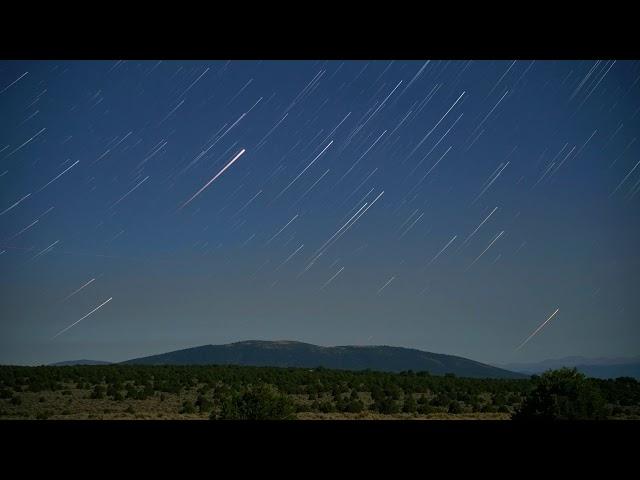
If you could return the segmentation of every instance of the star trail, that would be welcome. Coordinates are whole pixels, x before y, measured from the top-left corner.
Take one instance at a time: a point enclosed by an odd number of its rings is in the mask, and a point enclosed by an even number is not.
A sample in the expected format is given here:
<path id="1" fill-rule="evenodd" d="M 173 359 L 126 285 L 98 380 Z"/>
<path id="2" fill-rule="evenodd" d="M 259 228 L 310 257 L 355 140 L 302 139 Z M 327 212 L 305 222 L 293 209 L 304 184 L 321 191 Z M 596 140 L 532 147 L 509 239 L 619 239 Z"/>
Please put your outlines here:
<path id="1" fill-rule="evenodd" d="M 639 351 L 640 218 L 639 202 L 640 62 L 617 60 L 431 60 L 359 61 L 0 61 L 0 363 L 35 364 L 69 358 L 95 358 L 114 361 L 193 346 L 253 339 L 289 339 L 324 345 L 388 344 L 457 355 L 495 363 L 569 356 L 636 356 Z"/>

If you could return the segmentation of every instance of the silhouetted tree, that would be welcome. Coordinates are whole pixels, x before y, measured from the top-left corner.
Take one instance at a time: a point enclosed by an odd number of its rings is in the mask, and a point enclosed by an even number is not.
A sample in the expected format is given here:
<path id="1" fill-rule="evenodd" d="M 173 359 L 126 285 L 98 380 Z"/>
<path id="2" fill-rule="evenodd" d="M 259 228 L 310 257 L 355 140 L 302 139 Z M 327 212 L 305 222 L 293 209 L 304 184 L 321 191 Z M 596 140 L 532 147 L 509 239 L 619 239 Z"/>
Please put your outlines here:
<path id="1" fill-rule="evenodd" d="M 547 371 L 534 379 L 534 389 L 526 397 L 521 407 L 513 418 L 519 420 L 537 419 L 548 420 L 571 420 L 602 419 L 606 418 L 605 402 L 599 389 L 596 384 L 575 369 L 563 368 L 558 370 Z"/>

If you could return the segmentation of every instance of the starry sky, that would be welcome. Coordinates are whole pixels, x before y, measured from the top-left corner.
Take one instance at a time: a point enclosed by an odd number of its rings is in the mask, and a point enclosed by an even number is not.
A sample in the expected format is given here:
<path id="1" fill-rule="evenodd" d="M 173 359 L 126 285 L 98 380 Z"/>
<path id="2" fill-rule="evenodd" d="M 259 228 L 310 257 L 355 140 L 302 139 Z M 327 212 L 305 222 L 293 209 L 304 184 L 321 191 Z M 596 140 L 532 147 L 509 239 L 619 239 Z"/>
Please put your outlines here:
<path id="1" fill-rule="evenodd" d="M 640 61 L 429 60 L 408 61 L 131 61 L 0 61 L 0 363 L 37 364 L 81 358 L 115 361 L 187 347 L 254 339 L 302 341 L 322 345 L 395 345 L 457 355 L 495 364 L 570 356 L 631 356 L 639 354 L 640 216 Z"/>

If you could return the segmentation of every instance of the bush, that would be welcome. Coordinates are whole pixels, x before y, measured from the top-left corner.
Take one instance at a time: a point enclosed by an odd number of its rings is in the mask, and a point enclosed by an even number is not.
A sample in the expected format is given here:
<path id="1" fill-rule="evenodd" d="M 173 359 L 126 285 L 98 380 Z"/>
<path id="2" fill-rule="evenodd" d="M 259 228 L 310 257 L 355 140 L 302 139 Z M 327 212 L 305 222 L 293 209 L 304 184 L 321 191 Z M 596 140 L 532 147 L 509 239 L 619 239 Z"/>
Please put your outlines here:
<path id="1" fill-rule="evenodd" d="M 204 397 L 204 395 L 200 394 L 197 399 L 195 403 L 195 404 L 199 409 L 200 412 L 207 412 L 212 410 L 213 404 L 211 401 Z"/>
<path id="2" fill-rule="evenodd" d="M 548 371 L 534 378 L 534 390 L 526 396 L 520 408 L 512 418 L 519 420 L 539 419 L 546 420 L 579 420 L 602 419 L 606 418 L 605 402 L 597 385 L 575 369 L 564 368 Z"/>
<path id="3" fill-rule="evenodd" d="M 239 392 L 234 392 L 223 400 L 219 414 L 212 414 L 212 419 L 235 420 L 280 420 L 292 418 L 295 408 L 292 401 L 287 397 L 279 393 L 274 386 L 266 384 L 260 384 L 246 387 Z"/>
<path id="4" fill-rule="evenodd" d="M 13 392 L 8 388 L 4 388 L 0 390 L 0 399 L 11 399 L 13 395 Z"/>
<path id="5" fill-rule="evenodd" d="M 350 402 L 346 399 L 339 395 L 338 396 L 336 400 L 336 410 L 340 412 L 346 412 L 348 408 Z"/>
<path id="6" fill-rule="evenodd" d="M 448 406 L 448 412 L 452 414 L 457 414 L 462 413 L 462 409 L 460 403 L 457 401 L 451 401 Z"/>
<path id="7" fill-rule="evenodd" d="M 364 405 L 362 401 L 358 400 L 350 400 L 348 404 L 346 410 L 347 412 L 352 413 L 359 413 L 363 411 L 364 409 Z"/>
<path id="8" fill-rule="evenodd" d="M 194 404 L 190 401 L 185 401 L 179 413 L 184 414 L 192 414 L 196 412 L 196 410 Z"/>
<path id="9" fill-rule="evenodd" d="M 95 386 L 91 393 L 90 398 L 93 399 L 100 399 L 104 398 L 105 394 L 105 387 L 101 385 L 95 385 Z"/>
<path id="10" fill-rule="evenodd" d="M 111 397 L 115 399 L 115 397 L 118 393 L 118 391 L 114 385 L 109 385 L 106 391 L 106 395 Z"/>
<path id="11" fill-rule="evenodd" d="M 330 413 L 335 412 L 337 408 L 336 407 L 333 402 L 329 401 L 321 401 L 323 402 L 318 402 L 318 410 L 323 413 Z"/>
<path id="12" fill-rule="evenodd" d="M 400 407 L 398 403 L 393 398 L 389 397 L 384 397 L 384 398 L 376 400 L 372 406 L 372 408 L 380 413 L 385 414 L 394 414 L 400 412 Z"/>
<path id="13" fill-rule="evenodd" d="M 20 396 L 16 395 L 14 395 L 11 399 L 11 404 L 14 405 L 21 405 L 22 403 L 22 399 Z"/>
<path id="14" fill-rule="evenodd" d="M 408 413 L 413 413 L 417 411 L 417 405 L 415 400 L 412 394 L 406 392 L 403 407 L 403 412 Z"/>
<path id="15" fill-rule="evenodd" d="M 32 392 L 39 392 L 45 389 L 41 384 L 37 383 L 31 383 L 28 388 L 29 391 Z M 54 390 L 52 387 L 51 390 Z"/>

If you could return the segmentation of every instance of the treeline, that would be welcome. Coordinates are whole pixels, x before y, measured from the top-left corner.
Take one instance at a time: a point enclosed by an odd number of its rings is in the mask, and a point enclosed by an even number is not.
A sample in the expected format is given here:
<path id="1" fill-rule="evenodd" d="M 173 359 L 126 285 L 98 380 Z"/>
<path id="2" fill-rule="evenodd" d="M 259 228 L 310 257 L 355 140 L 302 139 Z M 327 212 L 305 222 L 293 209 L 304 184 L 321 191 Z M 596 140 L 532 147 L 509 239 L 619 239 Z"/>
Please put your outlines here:
<path id="1" fill-rule="evenodd" d="M 514 414 L 516 418 L 542 417 L 549 418 L 601 418 L 638 412 L 640 405 L 640 383 L 631 377 L 606 380 L 586 378 L 574 370 L 564 369 L 523 380 L 458 378 L 454 375 L 434 376 L 426 372 L 408 372 L 396 373 L 339 370 L 232 366 L 163 366 L 102 365 L 98 366 L 25 367 L 0 365 L 0 398 L 19 405 L 21 392 L 59 391 L 70 395 L 72 388 L 86 391 L 89 398 L 122 401 L 126 399 L 141 400 L 157 397 L 161 401 L 168 395 L 184 396 L 181 413 L 205 413 L 214 419 L 237 418 L 291 418 L 296 412 L 376 412 L 384 414 L 409 413 L 425 414 L 443 412 L 454 414 L 477 412 L 498 412 Z"/>

